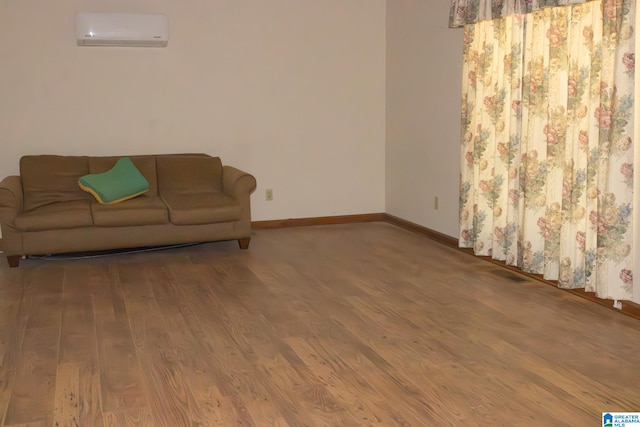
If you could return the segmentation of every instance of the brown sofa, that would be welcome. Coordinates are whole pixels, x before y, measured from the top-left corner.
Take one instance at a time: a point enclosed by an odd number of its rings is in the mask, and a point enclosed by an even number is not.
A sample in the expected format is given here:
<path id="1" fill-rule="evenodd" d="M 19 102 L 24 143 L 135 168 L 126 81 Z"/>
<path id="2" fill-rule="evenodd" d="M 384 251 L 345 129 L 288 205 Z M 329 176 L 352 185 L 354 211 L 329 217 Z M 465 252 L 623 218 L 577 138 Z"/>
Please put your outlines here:
<path id="1" fill-rule="evenodd" d="M 149 191 L 137 197 L 114 204 L 99 204 L 92 195 L 80 189 L 77 180 L 82 175 L 106 172 L 121 157 L 57 156 L 51 155 L 25 156 L 20 159 L 20 176 L 9 176 L 0 181 L 0 222 L 2 233 L 2 249 L 11 267 L 17 267 L 21 256 L 65 253 L 238 239 L 241 249 L 248 249 L 251 233 L 250 193 L 257 187 L 254 176 L 230 166 L 223 166 L 219 158 L 202 154 L 130 155 L 133 163 L 149 183 Z"/>

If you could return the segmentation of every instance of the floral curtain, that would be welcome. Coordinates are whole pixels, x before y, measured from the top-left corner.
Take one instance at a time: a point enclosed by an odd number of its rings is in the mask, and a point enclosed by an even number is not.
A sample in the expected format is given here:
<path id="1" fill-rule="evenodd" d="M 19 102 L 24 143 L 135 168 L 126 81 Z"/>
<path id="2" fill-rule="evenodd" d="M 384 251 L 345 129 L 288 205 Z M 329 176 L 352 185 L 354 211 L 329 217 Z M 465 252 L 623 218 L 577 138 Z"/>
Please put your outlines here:
<path id="1" fill-rule="evenodd" d="M 523 14 L 533 12 L 548 7 L 562 6 L 581 3 L 593 0 L 451 0 L 450 17 L 449 26 L 452 28 L 461 27 L 467 24 L 475 23 L 480 21 L 496 19 L 515 14 Z"/>
<path id="2" fill-rule="evenodd" d="M 598 297 L 623 300 L 632 298 L 632 235 L 634 43 L 635 0 L 600 0 L 562 7 L 546 8 L 523 15 L 515 15 L 465 26 L 464 39 L 462 150 L 460 206 L 460 246 L 473 248 L 476 254 L 493 257 L 532 273 L 539 274 L 565 288 L 582 288 L 596 293 Z"/>

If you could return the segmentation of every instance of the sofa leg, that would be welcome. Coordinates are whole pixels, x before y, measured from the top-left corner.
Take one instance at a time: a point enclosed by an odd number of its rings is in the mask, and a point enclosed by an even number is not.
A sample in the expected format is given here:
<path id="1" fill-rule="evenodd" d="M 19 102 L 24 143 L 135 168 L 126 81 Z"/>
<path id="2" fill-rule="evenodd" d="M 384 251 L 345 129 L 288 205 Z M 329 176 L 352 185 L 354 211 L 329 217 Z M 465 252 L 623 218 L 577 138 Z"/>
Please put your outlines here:
<path id="1" fill-rule="evenodd" d="M 239 248 L 245 250 L 249 248 L 250 240 L 252 239 L 249 237 L 244 238 L 238 239 Z"/>
<path id="2" fill-rule="evenodd" d="M 12 256 L 7 256 L 7 260 L 10 267 L 13 268 L 17 267 L 19 266 L 20 256 L 18 255 L 10 255 Z"/>

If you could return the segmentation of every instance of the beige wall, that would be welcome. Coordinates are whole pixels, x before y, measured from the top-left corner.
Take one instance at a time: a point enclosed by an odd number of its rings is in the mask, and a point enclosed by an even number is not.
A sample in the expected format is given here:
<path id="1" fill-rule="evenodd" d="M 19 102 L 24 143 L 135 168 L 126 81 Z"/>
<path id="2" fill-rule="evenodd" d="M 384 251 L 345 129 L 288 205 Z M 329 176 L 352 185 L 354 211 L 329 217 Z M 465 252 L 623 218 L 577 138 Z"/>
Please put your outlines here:
<path id="1" fill-rule="evenodd" d="M 57 2 L 41 0 L 9 0 L 0 2 L 0 176 L 17 173 L 18 159 L 23 154 L 127 154 L 173 152 L 204 152 L 221 156 L 224 163 L 236 165 L 256 175 L 259 187 L 252 197 L 253 220 L 379 212 L 384 211 L 385 147 L 385 0 L 191 0 L 185 1 L 153 0 L 124 1 L 72 0 Z M 75 41 L 74 13 L 84 11 L 165 13 L 170 18 L 170 39 L 168 48 L 78 48 Z M 274 189 L 274 202 L 265 202 L 264 188 Z"/>
<path id="2" fill-rule="evenodd" d="M 462 57 L 462 29 L 448 29 L 449 2 L 439 0 L 394 0 L 387 2 L 387 50 L 386 209 L 389 213 L 453 237 L 458 236 L 458 204 L 460 116 Z M 435 209 L 435 197 L 438 197 L 438 209 Z"/>

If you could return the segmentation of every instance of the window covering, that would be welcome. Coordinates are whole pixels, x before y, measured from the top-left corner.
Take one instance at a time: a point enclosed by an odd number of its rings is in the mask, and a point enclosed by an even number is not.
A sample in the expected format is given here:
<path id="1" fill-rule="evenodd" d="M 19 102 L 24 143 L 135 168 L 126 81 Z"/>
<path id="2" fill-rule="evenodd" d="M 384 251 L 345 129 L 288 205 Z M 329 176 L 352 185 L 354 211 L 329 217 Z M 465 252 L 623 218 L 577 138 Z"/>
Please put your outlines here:
<path id="1" fill-rule="evenodd" d="M 592 0 L 451 0 L 449 27 L 454 28 L 462 27 L 467 24 L 472 24 L 482 21 L 491 20 L 517 14 L 523 14 L 550 7 L 564 6 L 574 4 L 584 3 Z M 615 4 L 617 0 L 605 0 L 604 3 L 611 3 Z"/>

